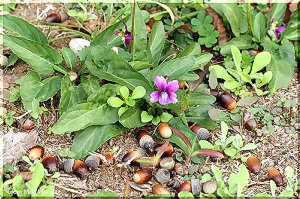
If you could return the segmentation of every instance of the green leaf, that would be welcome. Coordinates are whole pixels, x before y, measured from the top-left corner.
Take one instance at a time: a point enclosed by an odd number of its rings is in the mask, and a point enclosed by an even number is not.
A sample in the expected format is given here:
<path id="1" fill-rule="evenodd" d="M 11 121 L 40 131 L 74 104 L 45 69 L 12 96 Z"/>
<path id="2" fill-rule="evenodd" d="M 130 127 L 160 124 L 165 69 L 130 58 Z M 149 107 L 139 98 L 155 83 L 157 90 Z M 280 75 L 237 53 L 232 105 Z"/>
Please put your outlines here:
<path id="1" fill-rule="evenodd" d="M 161 117 L 157 116 L 153 118 L 152 121 L 152 122 L 154 125 L 158 125 L 159 121 L 160 123 L 160 118 Z"/>
<path id="2" fill-rule="evenodd" d="M 130 64 L 132 67 L 133 68 L 136 70 L 140 71 L 141 70 L 152 68 L 154 68 L 154 65 L 144 62 L 140 61 L 131 61 Z"/>
<path id="3" fill-rule="evenodd" d="M 218 127 L 216 123 L 209 117 L 208 112 L 212 107 L 209 105 L 204 105 L 197 107 L 193 107 L 190 111 L 186 112 L 186 119 L 189 121 L 195 122 L 204 128 L 210 129 L 214 129 Z"/>
<path id="4" fill-rule="evenodd" d="M 146 111 L 142 111 L 141 116 L 141 121 L 144 123 L 150 122 L 153 118 L 153 116 L 148 114 L 148 112 Z"/>
<path id="5" fill-rule="evenodd" d="M 72 151 L 76 154 L 75 158 L 77 159 L 81 159 L 87 156 L 89 152 L 92 152 L 96 150 L 100 147 L 107 141 L 114 137 L 120 135 L 125 132 L 124 128 L 120 127 L 120 125 L 106 125 L 104 126 L 92 126 L 88 127 L 83 130 L 76 133 L 74 138 L 73 141 L 71 151 Z"/>
<path id="6" fill-rule="evenodd" d="M 99 103 L 101 104 L 106 103 L 109 98 L 109 97 L 114 96 L 117 94 L 117 87 L 113 84 L 106 84 L 101 87 L 98 90 L 88 97 L 87 101 Z"/>
<path id="7" fill-rule="evenodd" d="M 37 99 L 33 99 L 33 101 L 31 103 L 32 110 L 31 115 L 33 118 L 37 119 L 39 114 L 39 101 Z"/>
<path id="8" fill-rule="evenodd" d="M 5 29 L 20 36 L 30 40 L 36 41 L 40 43 L 48 44 L 48 41 L 46 37 L 43 33 L 42 31 L 41 31 L 33 25 L 29 23 L 25 20 L 21 18 L 11 15 L 0 15 L 0 26 L 1 26 Z"/>
<path id="9" fill-rule="evenodd" d="M 226 18 L 230 24 L 231 29 L 233 33 L 236 37 L 239 37 L 240 35 L 240 25 L 242 17 L 240 10 L 238 8 L 237 4 L 233 3 L 222 3 L 221 6 L 222 11 Z"/>
<path id="10" fill-rule="evenodd" d="M 75 104 L 82 101 L 86 99 L 86 94 L 82 87 L 80 85 L 76 86 L 74 84 L 70 79 L 68 75 L 67 75 L 62 79 L 61 84 L 61 96 L 59 106 L 59 115 L 63 115 L 67 110 Z"/>
<path id="11" fill-rule="evenodd" d="M 120 93 L 123 98 L 126 99 L 129 97 L 129 89 L 125 86 L 121 86 L 119 90 Z"/>
<path id="12" fill-rule="evenodd" d="M 285 168 L 285 174 L 287 178 L 291 178 L 292 179 L 294 175 L 294 169 L 293 171 L 292 167 L 288 166 Z"/>
<path id="13" fill-rule="evenodd" d="M 270 63 L 271 59 L 271 54 L 268 52 L 261 52 L 259 53 L 255 56 L 255 57 L 252 68 L 250 75 L 255 73 L 261 70 Z"/>
<path id="14" fill-rule="evenodd" d="M 259 88 L 265 85 L 270 82 L 273 76 L 272 73 L 272 71 L 268 71 L 265 73 L 264 74 L 260 84 L 258 85 L 258 89 Z"/>
<path id="15" fill-rule="evenodd" d="M 127 106 L 125 107 L 123 107 L 119 108 L 118 113 L 119 118 L 128 108 Z"/>
<path id="16" fill-rule="evenodd" d="M 37 94 L 36 97 L 39 102 L 43 102 L 48 100 L 49 99 L 54 96 L 61 87 L 62 76 L 52 76 L 54 77 L 50 77 L 42 81 L 43 86 L 42 86 L 40 90 Z"/>
<path id="17" fill-rule="evenodd" d="M 124 101 L 117 97 L 110 97 L 107 101 L 107 103 L 111 106 L 116 108 L 121 107 L 124 103 Z"/>
<path id="18" fill-rule="evenodd" d="M 147 59 L 147 52 L 146 48 L 147 44 L 147 37 L 146 26 L 144 20 L 144 16 L 143 18 L 142 13 L 137 4 L 135 7 L 134 25 L 133 40 L 133 45 L 132 49 L 133 61 L 146 61 Z"/>
<path id="19" fill-rule="evenodd" d="M 34 198 L 54 198 L 54 194 L 55 186 L 53 185 L 42 185 L 39 189 L 37 194 L 32 194 L 31 197 Z"/>
<path id="20" fill-rule="evenodd" d="M 193 56 L 199 53 L 200 51 L 201 53 L 201 48 L 199 44 L 195 42 L 191 44 L 177 55 L 177 58 L 188 56 Z"/>
<path id="21" fill-rule="evenodd" d="M 254 21 L 254 34 L 255 36 L 258 40 L 259 42 L 264 36 L 265 38 L 266 26 L 266 21 L 265 17 L 263 13 L 259 12 L 260 13 L 256 14 Z"/>
<path id="22" fill-rule="evenodd" d="M 132 96 L 131 94 L 131 99 L 139 99 L 144 97 L 146 93 L 146 92 L 145 88 L 141 86 L 137 86 L 133 91 Z"/>
<path id="23" fill-rule="evenodd" d="M 131 98 L 129 98 L 125 100 L 125 102 L 128 106 L 133 107 L 135 104 L 135 100 Z"/>
<path id="24" fill-rule="evenodd" d="M 146 124 L 142 122 L 141 119 L 142 110 L 137 107 L 132 107 L 128 109 L 120 116 L 119 122 L 125 127 L 128 128 L 133 128 L 140 127 L 145 125 Z"/>
<path id="25" fill-rule="evenodd" d="M 233 45 L 237 47 L 237 48 L 241 50 L 250 49 L 254 48 L 257 45 L 252 44 L 252 37 L 248 35 L 243 35 L 239 37 L 237 37 L 232 39 L 222 46 L 220 52 L 223 56 L 231 54 L 231 46 Z"/>
<path id="26" fill-rule="evenodd" d="M 204 183 L 210 180 L 211 180 L 211 178 L 210 174 L 206 173 L 202 176 L 201 181 L 203 183 Z"/>
<path id="27" fill-rule="evenodd" d="M 223 121 L 221 121 L 221 130 L 222 134 L 221 138 L 222 142 L 224 142 L 225 143 L 228 131 L 228 125 Z"/>
<path id="28" fill-rule="evenodd" d="M 26 183 L 27 190 L 28 188 L 30 191 L 30 193 L 36 193 L 37 190 L 44 177 L 44 168 L 42 164 L 42 162 L 41 164 L 40 162 L 36 164 L 33 169 L 33 178 L 29 181 Z"/>
<path id="29" fill-rule="evenodd" d="M 213 89 L 215 89 L 216 88 L 218 84 L 216 71 L 213 69 L 210 71 L 209 78 L 209 87 Z"/>
<path id="30" fill-rule="evenodd" d="M 272 55 L 271 63 L 267 66 L 267 70 L 272 72 L 273 77 L 271 81 L 269 82 L 269 86 L 270 94 L 273 94 L 277 89 L 282 88 L 287 88 L 290 83 L 292 78 L 294 74 L 294 70 L 296 65 L 295 58 L 295 53 L 293 45 L 289 42 L 284 42 L 280 48 L 279 46 L 278 53 Z"/>
<path id="31" fill-rule="evenodd" d="M 214 149 L 214 145 L 213 145 L 209 142 L 205 140 L 201 140 L 200 139 L 199 144 L 202 150 L 203 149 Z"/>
<path id="32" fill-rule="evenodd" d="M 174 59 L 166 62 L 161 65 L 160 66 L 155 68 L 149 73 L 148 78 L 150 81 L 154 81 L 155 76 L 168 76 L 169 80 L 179 79 L 180 77 L 186 73 L 191 70 L 195 62 L 195 61 L 194 57 L 190 57 L 183 57 Z"/>
<path id="33" fill-rule="evenodd" d="M 21 175 L 16 175 L 12 180 L 12 184 L 13 190 L 17 195 L 19 198 L 28 197 L 28 194 L 26 194 L 25 189 L 26 189 L 25 186 L 24 182 Z"/>
<path id="34" fill-rule="evenodd" d="M 100 192 L 95 194 L 89 195 L 91 196 L 86 197 L 86 199 L 101 198 L 107 198 L 114 199 L 118 199 L 119 197 L 115 192 L 107 191 L 102 191 Z"/>
<path id="35" fill-rule="evenodd" d="M 272 4 L 272 7 L 270 13 L 268 15 L 268 20 L 269 22 L 272 18 L 277 20 L 279 24 L 281 24 L 283 20 L 284 15 L 286 10 L 287 4 L 285 3 L 276 3 Z"/>
<path id="36" fill-rule="evenodd" d="M 225 154 L 231 157 L 235 156 L 237 152 L 237 150 L 231 147 L 230 148 L 226 148 L 224 151 Z"/>
<path id="37" fill-rule="evenodd" d="M 160 21 L 158 21 L 153 25 L 149 41 L 148 48 L 148 58 L 150 63 L 154 65 L 157 65 L 161 57 L 161 53 L 162 53 L 164 47 L 165 37 L 164 27 L 162 22 Z"/>
<path id="38" fill-rule="evenodd" d="M 183 192 L 179 192 L 178 195 L 179 199 L 187 199 L 194 198 L 194 196 L 191 192 L 185 191 L 181 191 Z"/>
<path id="39" fill-rule="evenodd" d="M 198 80 L 199 78 L 199 76 L 194 72 L 189 72 L 181 76 L 178 80 L 189 82 Z"/>
<path id="40" fill-rule="evenodd" d="M 163 122 L 169 122 L 173 117 L 174 116 L 166 112 L 163 112 L 160 117 L 160 120 Z"/>
<path id="41" fill-rule="evenodd" d="M 92 125 L 107 125 L 115 123 L 118 119 L 118 113 L 117 115 L 118 110 L 109 106 L 110 105 L 104 104 L 98 105 L 92 102 L 82 102 L 74 105 L 68 109 L 66 113 L 61 116 L 57 122 L 52 128 L 52 132 L 55 134 L 61 134 L 69 132 L 78 131 Z"/>
<path id="42" fill-rule="evenodd" d="M 224 87 L 227 89 L 234 90 L 236 88 L 240 85 L 240 83 L 234 80 L 227 80 L 226 82 L 225 80 Z"/>
<path id="43" fill-rule="evenodd" d="M 237 47 L 232 45 L 231 48 L 231 50 L 233 58 L 234 63 L 236 68 L 239 74 L 241 71 L 241 66 L 240 68 L 241 61 L 242 57 L 241 59 L 241 54 L 238 48 Z"/>
<path id="44" fill-rule="evenodd" d="M 256 144 L 252 143 L 249 143 L 247 144 L 240 149 L 240 150 L 244 151 L 242 150 L 252 150 L 257 148 Z"/>
<path id="45" fill-rule="evenodd" d="M 223 179 L 222 174 L 219 168 L 214 165 L 211 165 L 211 171 L 212 171 L 217 182 L 219 184 L 223 183 Z"/>
<path id="46" fill-rule="evenodd" d="M 218 78 L 220 78 L 226 80 L 234 80 L 232 76 L 228 74 L 228 73 L 225 68 L 219 65 L 212 65 L 209 67 L 209 71 L 215 70 L 217 77 Z"/>
<path id="47" fill-rule="evenodd" d="M 64 59 L 68 67 L 71 69 L 76 65 L 77 58 L 76 55 L 70 48 L 66 47 L 62 47 L 61 51 Z"/>
<path id="48" fill-rule="evenodd" d="M 147 79 L 140 73 L 131 67 L 131 66 L 126 59 L 119 55 L 109 48 L 97 46 L 92 49 L 92 55 L 95 61 L 101 61 L 106 64 L 104 66 L 100 64 L 97 66 L 90 62 L 86 62 L 86 64 L 91 73 L 97 77 L 106 79 L 106 80 L 115 82 L 125 86 L 132 90 L 138 86 L 143 86 L 146 90 L 149 95 L 153 91 L 152 87 Z M 100 57 L 99 54 L 105 55 Z"/>
<path id="49" fill-rule="evenodd" d="M 241 164 L 243 165 L 240 165 L 239 170 L 237 184 L 237 197 L 241 197 L 241 194 L 244 189 L 248 186 L 249 174 L 249 173 L 245 165 Z"/>
<path id="50" fill-rule="evenodd" d="M 188 103 L 189 106 L 202 105 L 206 105 L 211 104 L 215 102 L 216 98 L 211 95 L 206 94 L 199 92 L 194 92 L 194 91 L 190 93 L 190 99 Z"/>
<path id="51" fill-rule="evenodd" d="M 50 75 L 54 72 L 53 68 L 59 71 L 59 72 L 66 73 L 66 69 L 56 66 L 62 62 L 62 58 L 60 54 L 54 49 L 48 45 L 40 43 L 20 37 L 15 36 L 6 34 L 0 36 L 3 37 L 3 44 L 11 49 L 18 57 L 22 59 L 32 67 L 36 71 L 44 75 Z"/>
<path id="52" fill-rule="evenodd" d="M 87 75 L 81 75 L 80 81 L 81 83 L 81 85 L 84 90 L 88 96 L 92 95 L 94 93 L 98 91 L 96 90 L 99 90 L 101 86 L 100 87 L 100 82 L 99 78 L 98 78 L 95 76 L 91 74 Z"/>

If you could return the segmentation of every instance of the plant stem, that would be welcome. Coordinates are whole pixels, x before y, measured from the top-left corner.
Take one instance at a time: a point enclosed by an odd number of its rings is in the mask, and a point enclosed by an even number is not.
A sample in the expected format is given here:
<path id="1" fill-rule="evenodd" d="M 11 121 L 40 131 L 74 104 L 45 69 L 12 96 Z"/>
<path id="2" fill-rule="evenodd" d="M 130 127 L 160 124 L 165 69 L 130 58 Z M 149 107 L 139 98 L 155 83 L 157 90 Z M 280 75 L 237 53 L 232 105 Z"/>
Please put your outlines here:
<path id="1" fill-rule="evenodd" d="M 52 38 L 48 40 L 50 43 L 55 41 L 67 38 L 70 38 L 78 36 L 79 35 L 72 34 L 74 35 L 68 35 L 60 37 Z"/>
<path id="2" fill-rule="evenodd" d="M 131 35 L 129 47 L 132 55 L 132 57 L 134 57 L 132 45 L 133 45 L 134 28 L 135 14 L 135 10 L 136 10 L 135 8 L 136 4 L 136 0 L 134 0 L 132 8 L 132 20 L 131 31 Z"/>
<path id="3" fill-rule="evenodd" d="M 191 13 L 190 13 L 178 18 L 177 22 L 178 21 L 183 20 L 187 18 L 190 18 L 197 15 L 199 12 L 200 11 L 196 11 Z"/>

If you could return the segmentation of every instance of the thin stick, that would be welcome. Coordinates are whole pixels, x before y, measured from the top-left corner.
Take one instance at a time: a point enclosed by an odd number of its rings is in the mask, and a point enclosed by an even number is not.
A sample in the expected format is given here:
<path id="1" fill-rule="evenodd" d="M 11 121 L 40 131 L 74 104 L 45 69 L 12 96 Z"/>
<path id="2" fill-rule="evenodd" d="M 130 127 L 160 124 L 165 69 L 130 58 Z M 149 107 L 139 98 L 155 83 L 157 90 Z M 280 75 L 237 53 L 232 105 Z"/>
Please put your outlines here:
<path id="1" fill-rule="evenodd" d="M 76 191 L 76 190 L 65 187 L 59 184 L 53 183 L 49 183 L 55 186 L 65 190 L 69 192 L 76 193 L 81 195 L 83 193 Z"/>
<path id="2" fill-rule="evenodd" d="M 32 112 L 32 110 L 30 110 L 25 113 L 17 117 L 12 117 L 15 119 L 20 119 L 27 115 L 28 114 Z"/>

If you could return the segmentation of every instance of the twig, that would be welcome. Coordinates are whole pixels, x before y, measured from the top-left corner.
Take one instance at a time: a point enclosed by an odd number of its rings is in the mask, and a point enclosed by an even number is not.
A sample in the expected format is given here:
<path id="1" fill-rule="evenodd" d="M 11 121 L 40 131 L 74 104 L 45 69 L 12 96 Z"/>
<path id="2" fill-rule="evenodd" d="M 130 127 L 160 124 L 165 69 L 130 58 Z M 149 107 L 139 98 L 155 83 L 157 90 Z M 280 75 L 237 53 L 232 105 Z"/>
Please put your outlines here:
<path id="1" fill-rule="evenodd" d="M 76 191 L 76 190 L 65 187 L 59 184 L 53 183 L 49 183 L 55 186 L 65 190 L 69 192 L 76 193 L 81 195 L 83 193 Z"/>
<path id="2" fill-rule="evenodd" d="M 30 110 L 25 113 L 19 116 L 15 117 L 12 118 L 16 119 L 21 119 L 28 114 L 32 112 L 32 110 Z"/>

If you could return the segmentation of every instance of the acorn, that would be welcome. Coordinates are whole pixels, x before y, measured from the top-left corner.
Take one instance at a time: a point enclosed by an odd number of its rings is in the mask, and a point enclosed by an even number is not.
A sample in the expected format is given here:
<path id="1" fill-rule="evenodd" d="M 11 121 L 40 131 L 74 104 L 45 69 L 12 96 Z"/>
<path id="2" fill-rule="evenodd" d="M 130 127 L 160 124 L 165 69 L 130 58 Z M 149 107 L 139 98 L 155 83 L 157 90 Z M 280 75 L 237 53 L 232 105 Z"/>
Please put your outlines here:
<path id="1" fill-rule="evenodd" d="M 192 131 L 196 134 L 198 139 L 201 140 L 208 140 L 210 136 L 210 134 L 208 130 L 204 128 L 203 128 L 197 124 L 195 122 L 195 124 L 191 126 L 191 131 Z"/>
<path id="2" fill-rule="evenodd" d="M 200 180 L 198 179 L 192 179 L 191 182 L 192 187 L 192 191 L 193 195 L 199 195 L 202 190 L 202 184 Z"/>
<path id="3" fill-rule="evenodd" d="M 105 152 L 103 155 L 105 156 L 107 163 L 107 165 L 111 165 L 115 163 L 115 161 L 116 161 L 114 157 L 114 152 L 113 154 L 110 150 L 109 152 Z"/>
<path id="4" fill-rule="evenodd" d="M 127 162 L 131 160 L 131 164 L 132 163 L 136 162 L 137 159 L 139 159 L 144 156 L 145 153 L 144 152 L 141 148 L 139 148 L 133 151 L 128 152 L 122 159 L 122 162 Z"/>
<path id="5" fill-rule="evenodd" d="M 170 179 L 170 174 L 169 170 L 165 169 L 159 169 L 156 174 L 155 176 L 156 180 L 162 184 L 163 184 L 169 181 Z"/>
<path id="6" fill-rule="evenodd" d="M 90 170 L 92 171 L 99 167 L 100 163 L 101 163 L 101 159 L 98 157 L 93 155 L 89 155 L 85 160 L 85 163 L 89 169 Z"/>
<path id="7" fill-rule="evenodd" d="M 152 189 L 152 194 L 159 194 L 161 195 L 166 194 L 170 195 L 170 194 L 169 190 L 162 185 L 161 184 L 157 184 L 153 186 Z"/>
<path id="8" fill-rule="evenodd" d="M 192 192 L 192 186 L 190 181 L 186 181 L 182 183 L 177 189 L 177 193 L 182 192 Z"/>
<path id="9" fill-rule="evenodd" d="M 170 138 L 172 134 L 172 130 L 171 129 L 167 123 L 161 122 L 159 126 L 158 127 L 158 131 L 161 137 L 166 138 Z"/>
<path id="10" fill-rule="evenodd" d="M 170 156 L 173 152 L 174 151 L 173 147 L 169 142 L 168 147 L 168 148 L 162 155 L 163 157 L 168 156 Z M 154 146 L 154 152 L 157 153 L 160 149 L 160 147 L 164 144 L 156 144 L 158 145 Z"/>
<path id="11" fill-rule="evenodd" d="M 250 57 L 251 56 L 256 56 L 259 52 L 259 50 L 249 50 Z"/>
<path id="12" fill-rule="evenodd" d="M 138 132 L 137 137 L 138 142 L 141 148 L 143 148 L 147 150 L 153 149 L 152 148 L 154 144 L 154 142 L 152 136 L 147 132 L 142 130 Z"/>
<path id="13" fill-rule="evenodd" d="M 23 126 L 25 130 L 32 130 L 35 126 L 34 122 L 30 121 L 32 120 L 27 119 L 24 123 Z"/>
<path id="14" fill-rule="evenodd" d="M 174 168 L 175 162 L 173 158 L 171 157 L 165 157 L 167 158 L 163 158 L 160 162 L 160 167 L 168 170 L 172 170 Z"/>
<path id="15" fill-rule="evenodd" d="M 83 161 L 79 160 L 75 160 L 74 163 L 73 168 L 73 172 L 77 177 L 82 178 L 86 176 L 88 171 L 88 167 L 87 166 Z"/>
<path id="16" fill-rule="evenodd" d="M 280 172 L 275 168 L 271 168 L 268 172 L 268 177 L 269 179 L 274 181 L 276 184 L 277 185 L 281 185 L 283 182 L 283 178 Z"/>
<path id="17" fill-rule="evenodd" d="M 135 182 L 139 184 L 143 184 L 146 183 L 151 180 L 152 176 L 152 172 L 149 170 L 139 170 L 135 172 L 133 176 L 134 183 Z"/>
<path id="18" fill-rule="evenodd" d="M 219 100 L 222 106 L 227 109 L 230 110 L 232 110 L 236 108 L 237 106 L 236 100 L 232 97 L 232 95 L 227 92 L 224 92 L 219 96 Z"/>
<path id="19" fill-rule="evenodd" d="M 255 130 L 257 126 L 257 122 L 256 122 L 255 118 L 251 118 L 253 119 L 250 119 L 244 123 L 244 127 L 248 130 L 250 131 L 254 131 Z"/>
<path id="20" fill-rule="evenodd" d="M 58 12 L 52 13 L 46 17 L 46 21 L 52 23 L 60 23 L 66 21 L 69 17 L 66 12 L 62 11 Z"/>
<path id="21" fill-rule="evenodd" d="M 216 89 L 204 89 L 203 93 L 204 92 L 206 94 L 212 95 L 213 96 L 217 98 L 219 95 L 219 91 Z"/>
<path id="22" fill-rule="evenodd" d="M 209 194 L 215 193 L 216 192 L 218 187 L 216 182 L 212 180 L 210 180 L 206 182 L 203 184 L 203 189 L 204 193 Z"/>
<path id="23" fill-rule="evenodd" d="M 67 173 L 72 173 L 73 171 L 73 167 L 75 160 L 76 159 L 71 158 L 73 159 L 67 159 L 63 164 L 63 170 Z"/>
<path id="24" fill-rule="evenodd" d="M 44 157 L 42 161 L 42 163 L 45 169 L 47 169 L 49 173 L 53 173 L 57 171 L 58 169 L 58 164 L 57 160 L 54 156 L 48 155 Z"/>
<path id="25" fill-rule="evenodd" d="M 28 155 L 29 159 L 33 161 L 34 160 L 42 158 L 44 154 L 44 148 L 40 146 L 35 146 L 31 148 L 30 148 L 28 152 Z"/>
<path id="26" fill-rule="evenodd" d="M 181 81 L 179 81 L 179 89 L 184 90 L 182 89 L 186 88 L 186 86 L 185 82 Z"/>
<path id="27" fill-rule="evenodd" d="M 180 163 L 175 163 L 174 167 L 174 171 L 175 171 L 177 175 L 183 176 L 185 174 L 183 165 Z"/>
<path id="28" fill-rule="evenodd" d="M 249 157 L 247 161 L 247 165 L 250 171 L 255 174 L 258 174 L 261 169 L 261 165 L 259 160 L 254 156 L 250 156 L 252 157 Z"/>

